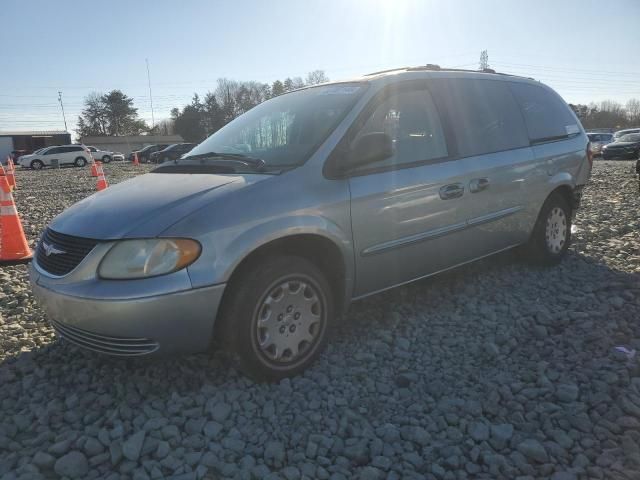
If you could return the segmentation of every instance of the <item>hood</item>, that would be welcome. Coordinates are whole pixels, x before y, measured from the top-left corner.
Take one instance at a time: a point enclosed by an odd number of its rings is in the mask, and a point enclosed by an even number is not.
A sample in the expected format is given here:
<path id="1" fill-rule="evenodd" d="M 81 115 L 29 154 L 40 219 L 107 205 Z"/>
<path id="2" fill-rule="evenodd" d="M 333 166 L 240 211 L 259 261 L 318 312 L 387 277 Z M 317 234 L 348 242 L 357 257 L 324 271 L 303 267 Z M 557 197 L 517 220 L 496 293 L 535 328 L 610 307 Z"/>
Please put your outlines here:
<path id="1" fill-rule="evenodd" d="M 267 175 L 233 175 L 150 173 L 116 184 L 73 205 L 53 220 L 50 226 L 53 230 L 65 234 L 102 240 L 153 237 L 195 210 L 227 192 L 239 189 L 268 177 Z"/>

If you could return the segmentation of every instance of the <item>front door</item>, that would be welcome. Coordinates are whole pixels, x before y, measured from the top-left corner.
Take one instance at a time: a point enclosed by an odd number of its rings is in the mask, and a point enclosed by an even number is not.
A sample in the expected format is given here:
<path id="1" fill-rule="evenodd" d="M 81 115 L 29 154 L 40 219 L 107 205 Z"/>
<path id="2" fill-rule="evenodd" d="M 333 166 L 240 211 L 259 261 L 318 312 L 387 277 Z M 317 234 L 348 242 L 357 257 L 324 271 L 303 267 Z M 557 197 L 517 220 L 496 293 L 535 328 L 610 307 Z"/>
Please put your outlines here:
<path id="1" fill-rule="evenodd" d="M 465 245 L 460 244 L 461 234 L 465 229 L 468 212 L 466 178 L 461 162 L 451 158 L 438 112 L 425 85 L 413 83 L 403 86 L 395 86 L 383 92 L 375 98 L 365 112 L 361 127 L 352 137 L 354 143 L 362 135 L 383 131 L 392 138 L 395 154 L 390 158 L 360 167 L 352 172 L 350 179 L 352 228 L 355 250 L 356 274 L 355 297 L 381 290 L 452 266 L 465 260 Z"/>

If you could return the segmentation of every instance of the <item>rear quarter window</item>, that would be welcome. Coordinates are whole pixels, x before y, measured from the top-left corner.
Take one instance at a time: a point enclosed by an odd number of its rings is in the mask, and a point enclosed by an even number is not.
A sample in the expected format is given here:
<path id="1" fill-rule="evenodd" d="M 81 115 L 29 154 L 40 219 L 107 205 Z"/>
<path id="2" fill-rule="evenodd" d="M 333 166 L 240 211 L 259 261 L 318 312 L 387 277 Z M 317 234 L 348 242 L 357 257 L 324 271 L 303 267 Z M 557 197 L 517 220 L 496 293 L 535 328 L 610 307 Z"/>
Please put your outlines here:
<path id="1" fill-rule="evenodd" d="M 519 108 L 505 82 L 492 80 L 460 79 L 435 79 L 429 82 L 429 86 L 438 105 L 439 110 L 447 115 L 450 127 L 455 137 L 459 156 L 466 157 L 520 148 L 530 145 L 527 133 Z"/>
<path id="2" fill-rule="evenodd" d="M 557 94 L 546 88 L 540 86 L 524 83 L 508 82 L 511 90 L 522 112 L 531 142 L 540 142 L 556 140 L 579 132 L 579 127 L 569 108 L 564 103 Z"/>

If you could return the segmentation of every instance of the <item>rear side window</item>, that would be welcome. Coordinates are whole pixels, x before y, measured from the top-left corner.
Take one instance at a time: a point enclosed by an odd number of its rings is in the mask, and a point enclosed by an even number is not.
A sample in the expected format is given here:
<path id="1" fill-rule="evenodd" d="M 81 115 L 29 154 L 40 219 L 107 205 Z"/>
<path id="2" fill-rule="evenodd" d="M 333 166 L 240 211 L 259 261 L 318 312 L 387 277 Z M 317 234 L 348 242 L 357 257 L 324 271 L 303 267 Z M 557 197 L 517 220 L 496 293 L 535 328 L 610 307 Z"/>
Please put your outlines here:
<path id="1" fill-rule="evenodd" d="M 541 142 L 559 139 L 580 132 L 575 119 L 568 108 L 556 94 L 549 90 L 540 86 L 523 83 L 508 82 L 516 100 L 520 106 L 527 128 L 531 142 Z"/>
<path id="2" fill-rule="evenodd" d="M 429 84 L 440 110 L 447 113 L 457 143 L 459 156 L 465 157 L 513 149 L 528 146 L 529 141 L 522 116 L 514 99 L 505 82 L 488 80 L 462 79 L 434 79 Z"/>

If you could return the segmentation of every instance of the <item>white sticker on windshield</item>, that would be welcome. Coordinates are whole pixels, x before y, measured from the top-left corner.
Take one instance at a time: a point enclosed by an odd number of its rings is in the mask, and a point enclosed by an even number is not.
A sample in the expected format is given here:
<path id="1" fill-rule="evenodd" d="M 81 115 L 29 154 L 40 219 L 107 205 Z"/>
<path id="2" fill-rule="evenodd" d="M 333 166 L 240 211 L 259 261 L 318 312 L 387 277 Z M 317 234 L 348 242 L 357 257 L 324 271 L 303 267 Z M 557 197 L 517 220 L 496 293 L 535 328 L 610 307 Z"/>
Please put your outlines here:
<path id="1" fill-rule="evenodd" d="M 566 133 L 569 135 L 575 134 L 579 133 L 579 127 L 575 124 L 571 124 L 573 125 L 569 125 L 565 126 Z"/>
<path id="2" fill-rule="evenodd" d="M 336 86 L 326 87 L 320 90 L 318 94 L 321 95 L 346 95 L 355 93 L 361 86 L 358 86 L 334 85 Z"/>

